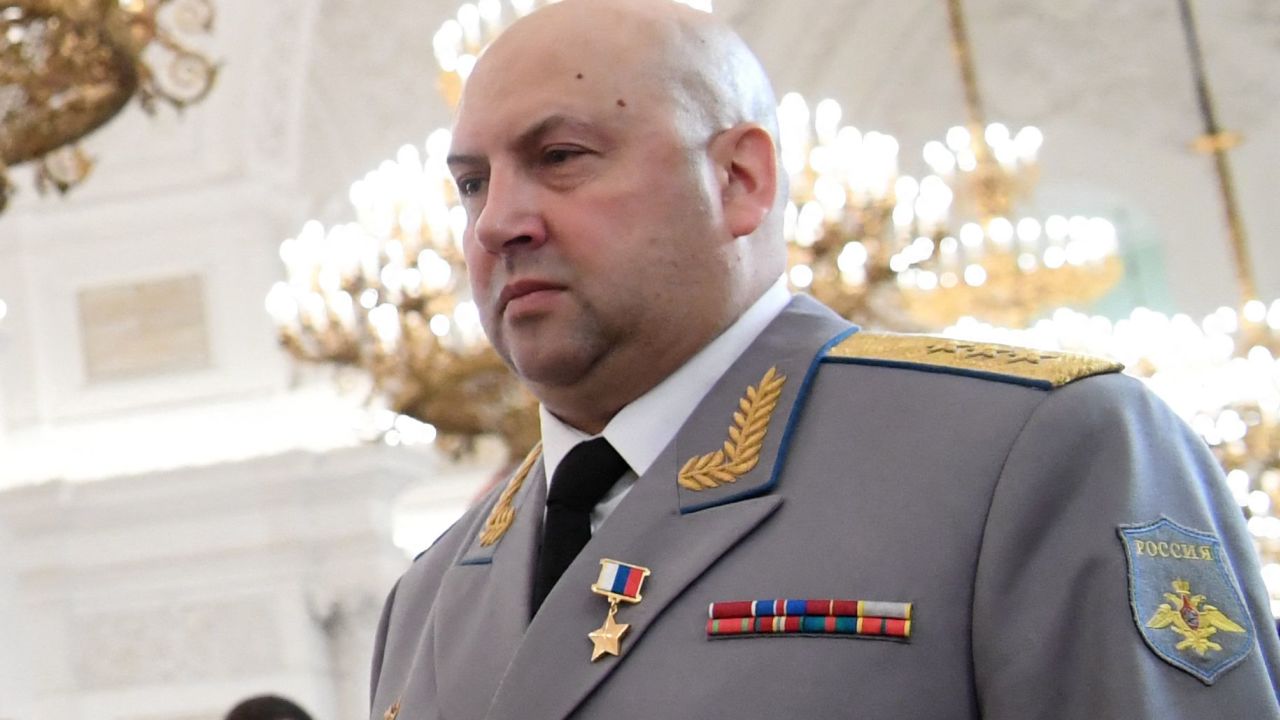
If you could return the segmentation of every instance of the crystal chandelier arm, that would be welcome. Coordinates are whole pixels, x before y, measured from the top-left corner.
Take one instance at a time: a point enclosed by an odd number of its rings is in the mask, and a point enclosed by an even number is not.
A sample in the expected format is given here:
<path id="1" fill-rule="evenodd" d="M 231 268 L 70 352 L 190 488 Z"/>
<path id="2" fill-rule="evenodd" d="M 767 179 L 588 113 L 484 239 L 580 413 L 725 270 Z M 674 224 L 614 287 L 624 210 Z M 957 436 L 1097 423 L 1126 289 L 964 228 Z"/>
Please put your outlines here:
<path id="1" fill-rule="evenodd" d="M 962 0 L 947 0 L 953 51 L 961 77 L 968 121 L 969 142 L 976 164 L 974 179 L 979 214 L 984 225 L 994 218 L 1006 215 L 1011 211 L 1011 201 L 1004 172 L 994 156 L 985 136 L 987 128 L 985 110 L 978 85 L 975 66 L 963 11 Z"/>
<path id="2" fill-rule="evenodd" d="M 947 0 L 953 51 L 961 76 L 970 130 L 976 137 L 980 137 L 986 126 L 985 113 L 978 84 L 961 0 Z"/>
<path id="3" fill-rule="evenodd" d="M 1238 142 L 1238 136 L 1220 129 L 1206 71 L 1191 0 L 1179 0 L 1179 7 L 1198 103 L 1204 126 L 1205 133 L 1196 144 L 1197 148 L 1213 156 L 1214 166 L 1228 229 L 1229 239 L 1242 306 L 1259 299 L 1244 226 L 1240 214 L 1233 176 L 1227 151 Z"/>

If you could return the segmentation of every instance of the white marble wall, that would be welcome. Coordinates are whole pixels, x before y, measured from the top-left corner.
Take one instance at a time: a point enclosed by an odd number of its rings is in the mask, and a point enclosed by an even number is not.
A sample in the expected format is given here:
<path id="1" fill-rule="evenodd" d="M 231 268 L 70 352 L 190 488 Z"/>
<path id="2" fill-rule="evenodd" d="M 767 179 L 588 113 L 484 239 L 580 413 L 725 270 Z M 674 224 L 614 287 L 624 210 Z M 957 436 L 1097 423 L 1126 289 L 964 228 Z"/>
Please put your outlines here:
<path id="1" fill-rule="evenodd" d="M 52 482 L 8 490 L 0 498 L 0 718 L 7 720 L 217 720 L 238 700 L 262 692 L 285 694 L 309 709 L 317 720 L 362 717 L 367 711 L 367 678 L 372 637 L 383 599 L 409 560 L 391 541 L 392 514 L 405 491 L 446 473 L 431 454 L 380 445 L 319 454 L 298 452 L 243 462 L 85 483 Z"/>

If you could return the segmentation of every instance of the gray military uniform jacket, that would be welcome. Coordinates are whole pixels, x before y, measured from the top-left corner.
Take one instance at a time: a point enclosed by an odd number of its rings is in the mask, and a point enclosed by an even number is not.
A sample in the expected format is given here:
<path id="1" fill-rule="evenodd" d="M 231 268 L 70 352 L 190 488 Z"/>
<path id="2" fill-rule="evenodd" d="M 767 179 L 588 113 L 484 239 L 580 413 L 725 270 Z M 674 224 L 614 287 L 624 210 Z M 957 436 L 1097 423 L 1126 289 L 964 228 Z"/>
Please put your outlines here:
<path id="1" fill-rule="evenodd" d="M 1276 697 L 1280 649 L 1250 538 L 1212 457 L 1193 434 L 1135 380 L 1105 373 L 1052 389 L 1022 372 L 1053 358 L 990 346 L 938 341 L 917 349 L 927 356 L 961 357 L 960 370 L 846 350 L 859 337 L 848 324 L 808 298 L 797 298 L 729 369 L 581 553 L 530 622 L 530 594 L 546 491 L 540 461 L 508 499 L 515 519 L 492 545 L 480 541 L 502 489 L 468 513 L 406 572 L 388 599 L 374 652 L 372 717 L 417 720 L 609 718 L 1211 718 L 1280 718 Z M 910 637 L 901 639 L 798 633 L 709 638 L 708 604 L 767 598 L 829 598 L 911 603 Z M 697 491 L 678 482 L 686 463 L 724 447 L 747 387 L 759 387 L 771 368 L 784 378 L 755 467 L 737 477 Z M 592 662 L 588 633 L 601 626 L 609 604 L 592 590 L 603 557 L 650 568 L 639 604 L 621 606 L 616 619 L 630 625 L 617 655 Z"/>

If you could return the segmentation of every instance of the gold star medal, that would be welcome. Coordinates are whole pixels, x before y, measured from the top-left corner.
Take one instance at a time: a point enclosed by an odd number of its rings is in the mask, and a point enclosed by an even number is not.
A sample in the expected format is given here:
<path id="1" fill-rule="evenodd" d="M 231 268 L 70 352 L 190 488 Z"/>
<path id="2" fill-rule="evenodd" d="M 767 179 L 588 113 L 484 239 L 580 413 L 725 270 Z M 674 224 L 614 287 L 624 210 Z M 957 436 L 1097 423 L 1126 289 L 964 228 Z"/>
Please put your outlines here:
<path id="1" fill-rule="evenodd" d="M 620 602 L 637 603 L 641 601 L 640 589 L 644 580 L 650 573 L 650 569 L 609 559 L 601 559 L 601 569 L 597 582 L 591 586 L 592 592 L 606 597 L 610 604 L 604 625 L 587 635 L 593 644 L 591 660 L 595 662 L 605 655 L 620 655 L 621 640 L 631 625 L 616 622 L 615 618 Z"/>

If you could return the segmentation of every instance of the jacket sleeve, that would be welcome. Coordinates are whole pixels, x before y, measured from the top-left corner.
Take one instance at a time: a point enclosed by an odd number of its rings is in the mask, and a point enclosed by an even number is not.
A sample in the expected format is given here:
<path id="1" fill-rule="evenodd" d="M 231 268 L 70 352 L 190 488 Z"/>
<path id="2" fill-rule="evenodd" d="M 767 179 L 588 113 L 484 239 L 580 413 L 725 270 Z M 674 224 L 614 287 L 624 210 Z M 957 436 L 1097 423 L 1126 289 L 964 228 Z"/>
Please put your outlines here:
<path id="1" fill-rule="evenodd" d="M 1027 718 L 1280 718 L 1276 696 L 1280 649 L 1257 559 L 1239 507 L 1235 504 L 1207 447 L 1161 402 L 1130 377 L 1112 375 L 1084 380 L 1050 392 L 1032 413 L 1012 447 L 999 478 L 986 521 L 976 571 L 972 629 L 975 680 L 983 718 L 1009 720 Z M 1193 532 L 1210 548 L 1185 561 L 1186 575 L 1171 555 L 1144 554 L 1145 543 L 1130 557 L 1126 529 L 1149 524 Z M 1185 588 L 1193 617 L 1167 599 L 1171 613 L 1184 612 L 1182 625 L 1150 598 L 1182 598 L 1178 588 Z M 1239 629 L 1208 633 L 1210 607 L 1220 608 Z M 1186 670 L 1214 669 L 1213 676 Z M 1191 553 L 1173 549 L 1179 558 Z"/>

